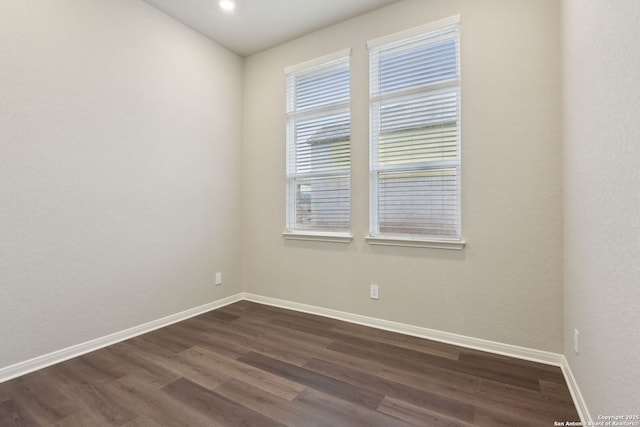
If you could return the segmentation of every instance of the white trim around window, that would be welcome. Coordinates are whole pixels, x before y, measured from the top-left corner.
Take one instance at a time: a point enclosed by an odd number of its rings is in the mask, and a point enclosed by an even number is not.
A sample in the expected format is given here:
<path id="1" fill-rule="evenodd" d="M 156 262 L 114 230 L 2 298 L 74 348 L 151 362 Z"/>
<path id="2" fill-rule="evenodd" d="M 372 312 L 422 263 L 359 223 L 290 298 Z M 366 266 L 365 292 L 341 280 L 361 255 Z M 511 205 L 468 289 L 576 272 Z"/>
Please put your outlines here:
<path id="1" fill-rule="evenodd" d="M 351 96 L 350 49 L 345 49 L 319 58 L 286 68 L 286 91 L 287 108 L 286 112 L 287 176 L 286 229 L 283 234 L 286 239 L 343 242 L 351 241 L 350 231 L 351 153 Z"/>
<path id="2" fill-rule="evenodd" d="M 465 247 L 461 232 L 461 194 L 460 93 L 459 16 L 450 18 L 369 42 L 370 60 L 370 234 L 367 240 L 369 244 L 456 249 Z"/>

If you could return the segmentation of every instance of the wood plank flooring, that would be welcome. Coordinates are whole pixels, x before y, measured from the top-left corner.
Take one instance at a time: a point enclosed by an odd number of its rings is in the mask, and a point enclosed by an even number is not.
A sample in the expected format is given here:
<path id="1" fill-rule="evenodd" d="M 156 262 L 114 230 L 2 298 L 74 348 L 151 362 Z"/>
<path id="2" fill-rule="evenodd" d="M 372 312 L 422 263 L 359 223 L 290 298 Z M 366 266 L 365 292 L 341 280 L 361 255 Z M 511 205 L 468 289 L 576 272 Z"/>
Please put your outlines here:
<path id="1" fill-rule="evenodd" d="M 458 347 L 273 307 L 243 301 L 4 383 L 0 384 L 0 426 L 208 426 L 334 426 L 492 426 L 552 426 L 554 421 L 579 420 L 562 374 L 559 368 Z"/>

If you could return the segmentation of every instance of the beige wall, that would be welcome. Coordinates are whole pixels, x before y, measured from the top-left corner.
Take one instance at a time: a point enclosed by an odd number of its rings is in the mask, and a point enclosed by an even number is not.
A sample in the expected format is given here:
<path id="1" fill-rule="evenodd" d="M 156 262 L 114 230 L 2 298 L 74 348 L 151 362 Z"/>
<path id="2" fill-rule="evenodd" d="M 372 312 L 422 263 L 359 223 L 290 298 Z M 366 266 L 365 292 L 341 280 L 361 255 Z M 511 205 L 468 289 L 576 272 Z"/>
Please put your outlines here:
<path id="1" fill-rule="evenodd" d="M 563 350 L 561 149 L 560 136 L 559 3 L 554 0 L 539 1 L 407 0 L 312 34 L 245 59 L 243 159 L 244 287 L 248 292 L 495 341 L 556 352 Z M 461 13 L 463 200 L 463 235 L 469 245 L 461 252 L 417 248 L 371 247 L 363 239 L 368 230 L 368 54 L 365 41 Z M 352 48 L 352 230 L 355 238 L 352 244 L 283 241 L 281 234 L 285 226 L 285 67 L 348 47 Z M 380 284 L 380 300 L 368 299 L 369 283 Z"/>
<path id="2" fill-rule="evenodd" d="M 640 92 L 637 87 L 640 80 L 640 4 L 635 0 L 619 0 L 612 2 L 601 0 L 565 0 L 563 4 L 564 164 L 565 198 L 565 353 L 594 421 L 600 415 L 637 415 L 640 411 L 640 362 L 640 280 L 640 168 Z M 578 328 L 580 340 L 579 355 L 573 352 L 573 330 Z"/>
<path id="3" fill-rule="evenodd" d="M 44 1 L 32 0 L 2 0 L 0 10 L 0 368 L 150 321 L 241 291 L 239 229 L 242 59 L 200 36 L 141 1 L 123 0 Z M 224 272 L 224 286 L 213 287 L 214 271 Z"/>

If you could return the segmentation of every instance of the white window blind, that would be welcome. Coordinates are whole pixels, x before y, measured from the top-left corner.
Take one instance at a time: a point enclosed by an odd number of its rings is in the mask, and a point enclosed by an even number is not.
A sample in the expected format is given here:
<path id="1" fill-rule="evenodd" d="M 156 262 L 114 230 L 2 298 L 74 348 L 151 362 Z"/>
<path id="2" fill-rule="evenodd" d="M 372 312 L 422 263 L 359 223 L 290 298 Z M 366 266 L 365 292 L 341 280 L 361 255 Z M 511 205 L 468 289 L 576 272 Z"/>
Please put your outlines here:
<path id="1" fill-rule="evenodd" d="M 460 212 L 460 89 L 459 22 L 398 39 L 370 46 L 370 114 L 371 232 L 372 236 L 403 236 L 412 238 L 461 239 Z"/>
<path id="2" fill-rule="evenodd" d="M 287 228 L 289 232 L 347 232 L 350 226 L 350 77 L 349 56 L 348 52 L 309 66 L 298 67 L 287 73 Z"/>

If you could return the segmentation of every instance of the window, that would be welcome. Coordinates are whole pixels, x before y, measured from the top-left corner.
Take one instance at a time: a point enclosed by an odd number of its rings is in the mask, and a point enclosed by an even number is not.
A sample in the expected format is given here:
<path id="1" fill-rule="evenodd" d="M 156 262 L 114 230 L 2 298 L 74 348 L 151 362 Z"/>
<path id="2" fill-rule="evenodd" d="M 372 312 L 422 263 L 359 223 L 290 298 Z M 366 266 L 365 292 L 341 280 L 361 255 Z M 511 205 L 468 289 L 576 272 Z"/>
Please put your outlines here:
<path id="1" fill-rule="evenodd" d="M 287 230 L 284 236 L 303 235 L 349 235 L 350 221 L 350 81 L 349 50 L 347 50 L 315 61 L 286 69 L 287 102 Z"/>
<path id="2" fill-rule="evenodd" d="M 460 205 L 460 96 L 459 16 L 442 22 L 405 33 L 370 42 L 370 180 L 370 243 L 375 243 L 376 237 L 403 240 L 444 240 L 461 241 Z"/>

